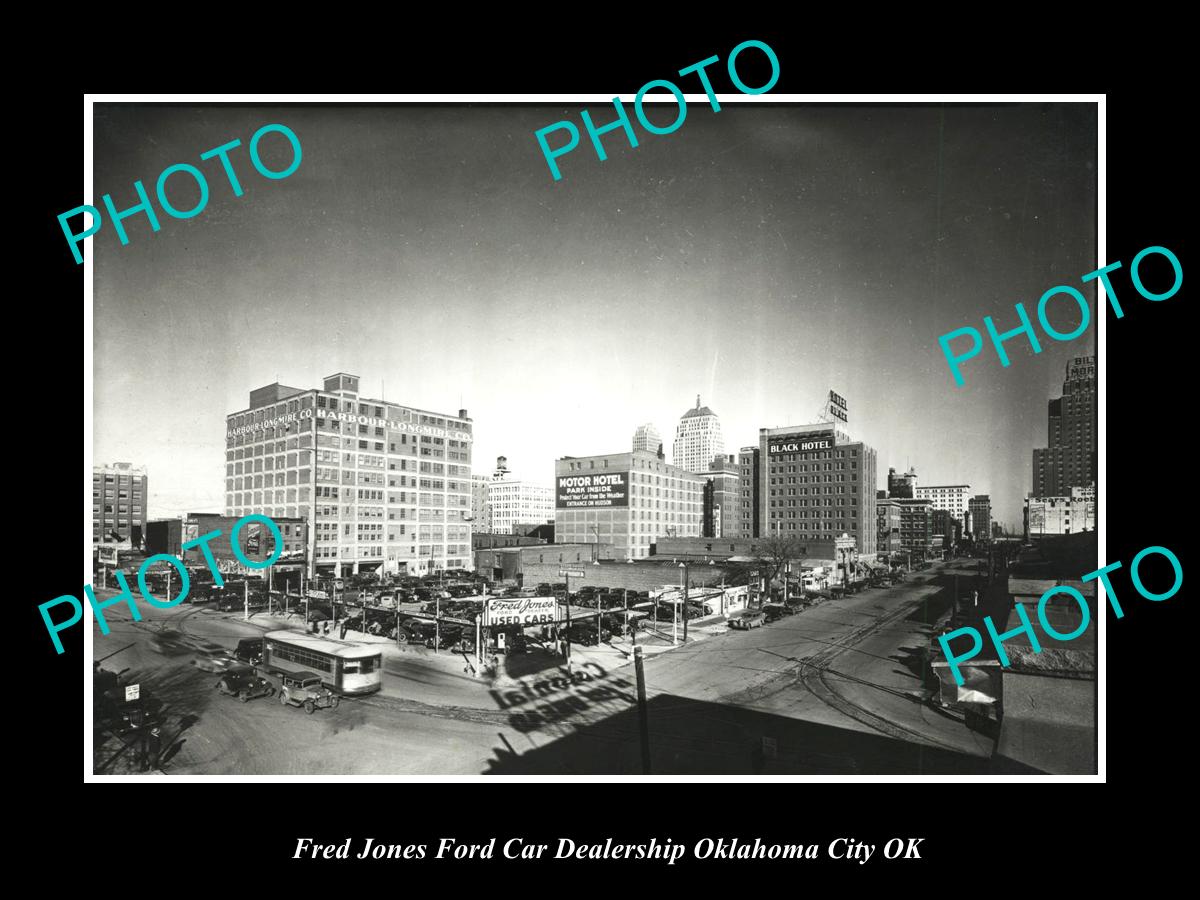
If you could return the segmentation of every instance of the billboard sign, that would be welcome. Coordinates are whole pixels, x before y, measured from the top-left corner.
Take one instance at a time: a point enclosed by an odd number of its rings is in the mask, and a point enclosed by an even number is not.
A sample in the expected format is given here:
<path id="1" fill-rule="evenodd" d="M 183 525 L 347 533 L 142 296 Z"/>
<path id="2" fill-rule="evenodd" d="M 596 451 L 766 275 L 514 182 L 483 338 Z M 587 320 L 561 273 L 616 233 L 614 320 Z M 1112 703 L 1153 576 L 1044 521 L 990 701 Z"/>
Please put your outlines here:
<path id="1" fill-rule="evenodd" d="M 828 409 L 831 416 L 840 420 L 844 423 L 848 422 L 848 408 L 845 399 L 831 389 L 829 393 Z"/>
<path id="2" fill-rule="evenodd" d="M 556 477 L 556 509 L 582 508 L 629 507 L 629 471 L 612 473 L 597 473 Z"/>
<path id="3" fill-rule="evenodd" d="M 530 598 L 488 598 L 485 605 L 485 625 L 490 627 L 501 625 L 531 625 L 555 622 L 557 618 L 557 600 L 553 597 L 532 597 Z"/>
<path id="4" fill-rule="evenodd" d="M 775 436 L 770 437 L 768 443 L 768 455 L 776 455 L 825 450 L 833 450 L 835 442 L 833 430 L 825 430 L 805 433 Z"/>
<path id="5" fill-rule="evenodd" d="M 118 550 L 116 546 L 112 545 L 101 545 L 97 547 L 98 563 L 102 565 L 109 565 L 116 566 L 118 563 Z"/>

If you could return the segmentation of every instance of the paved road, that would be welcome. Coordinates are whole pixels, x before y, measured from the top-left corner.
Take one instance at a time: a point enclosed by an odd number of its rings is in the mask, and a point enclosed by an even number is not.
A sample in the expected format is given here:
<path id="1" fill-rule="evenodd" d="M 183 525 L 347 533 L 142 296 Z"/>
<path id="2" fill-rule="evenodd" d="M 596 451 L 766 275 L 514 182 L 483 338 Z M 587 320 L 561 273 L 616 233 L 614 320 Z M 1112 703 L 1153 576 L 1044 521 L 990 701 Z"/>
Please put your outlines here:
<path id="1" fill-rule="evenodd" d="M 245 705 L 212 689 L 218 676 L 192 668 L 189 655 L 165 658 L 150 649 L 153 632 L 168 628 L 233 649 L 238 639 L 276 627 L 186 604 L 170 610 L 144 609 L 145 622 L 133 623 L 122 607 L 108 610 L 113 633 L 105 638 L 95 629 L 96 658 L 132 641 L 136 645 L 104 663 L 148 684 L 169 706 L 165 771 L 171 774 L 420 774 L 639 773 L 642 765 L 633 670 L 620 653 L 576 655 L 571 679 L 555 657 L 530 653 L 511 674 L 488 683 L 463 672 L 462 659 L 415 649 L 386 655 L 382 692 L 310 715 L 262 697 Z M 984 772 L 991 743 L 925 703 L 916 652 L 929 641 L 926 619 L 935 619 L 950 582 L 948 571 L 934 570 L 925 579 L 826 603 L 763 628 L 708 637 L 646 660 L 652 772 L 766 773 Z M 95 757 L 103 760 L 116 745 L 101 747 Z"/>

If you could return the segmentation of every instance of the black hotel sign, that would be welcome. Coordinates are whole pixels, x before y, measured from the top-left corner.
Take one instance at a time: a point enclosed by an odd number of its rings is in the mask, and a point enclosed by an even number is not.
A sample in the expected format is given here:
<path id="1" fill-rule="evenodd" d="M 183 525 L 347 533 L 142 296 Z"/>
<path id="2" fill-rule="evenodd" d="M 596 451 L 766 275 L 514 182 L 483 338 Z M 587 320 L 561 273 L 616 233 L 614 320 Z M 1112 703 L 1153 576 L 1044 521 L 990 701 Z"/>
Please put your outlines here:
<path id="1" fill-rule="evenodd" d="M 825 431 L 777 436 L 769 439 L 768 448 L 768 454 L 773 455 L 826 450 L 832 450 L 834 446 L 834 437 L 833 430 Z"/>

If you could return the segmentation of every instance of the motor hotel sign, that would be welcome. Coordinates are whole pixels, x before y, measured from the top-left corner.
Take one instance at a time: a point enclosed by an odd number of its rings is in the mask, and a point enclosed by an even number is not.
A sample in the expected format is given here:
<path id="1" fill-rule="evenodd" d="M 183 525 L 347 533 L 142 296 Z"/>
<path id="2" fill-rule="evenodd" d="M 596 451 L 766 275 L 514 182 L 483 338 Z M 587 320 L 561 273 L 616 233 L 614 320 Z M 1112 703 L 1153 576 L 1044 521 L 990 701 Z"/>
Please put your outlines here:
<path id="1" fill-rule="evenodd" d="M 557 484 L 556 507 L 560 509 L 574 508 L 629 507 L 628 488 L 629 472 L 595 473 L 584 475 L 558 476 Z"/>

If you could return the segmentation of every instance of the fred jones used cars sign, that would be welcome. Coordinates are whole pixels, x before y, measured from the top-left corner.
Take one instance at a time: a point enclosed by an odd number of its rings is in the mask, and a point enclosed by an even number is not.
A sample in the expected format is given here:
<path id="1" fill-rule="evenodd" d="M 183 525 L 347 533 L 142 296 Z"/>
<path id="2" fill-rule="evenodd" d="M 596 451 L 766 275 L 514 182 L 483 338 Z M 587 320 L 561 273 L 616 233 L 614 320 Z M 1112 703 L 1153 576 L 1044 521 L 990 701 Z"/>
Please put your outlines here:
<path id="1" fill-rule="evenodd" d="M 486 624 L 490 626 L 511 625 L 530 625 L 556 622 L 557 618 L 557 600 L 553 597 L 509 598 L 508 599 L 490 598 L 486 606 Z"/>

